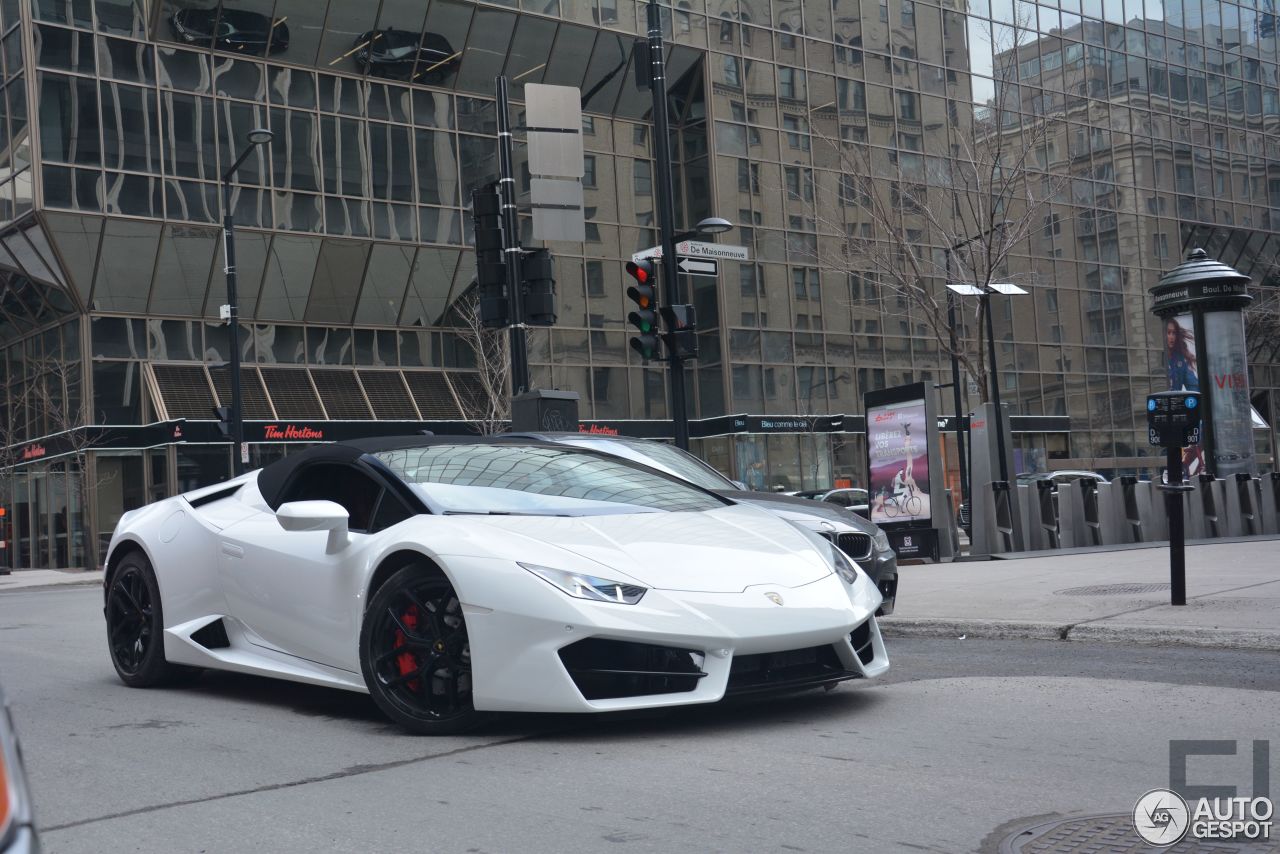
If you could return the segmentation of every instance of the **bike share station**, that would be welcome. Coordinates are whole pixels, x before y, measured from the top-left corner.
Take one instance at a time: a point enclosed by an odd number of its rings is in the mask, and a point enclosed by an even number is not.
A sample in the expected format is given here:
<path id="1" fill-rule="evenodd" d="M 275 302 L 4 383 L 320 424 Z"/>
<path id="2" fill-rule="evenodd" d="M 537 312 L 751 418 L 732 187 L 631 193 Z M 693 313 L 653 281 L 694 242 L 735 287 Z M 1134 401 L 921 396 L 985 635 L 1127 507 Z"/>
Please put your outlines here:
<path id="1" fill-rule="evenodd" d="M 943 483 L 936 408 L 924 382 L 864 393 L 870 519 L 884 531 L 899 559 L 928 559 L 934 561 L 953 558 L 957 550 L 957 536 L 949 491 L 945 489 Z"/>
<path id="2" fill-rule="evenodd" d="M 1167 360 L 1168 399 L 1161 393 L 1148 397 L 1149 438 L 1168 451 L 1168 485 L 1173 486 L 1184 536 L 1190 540 L 1280 534 L 1280 472 L 1259 476 L 1254 451 L 1243 315 L 1252 298 L 1247 292 L 1249 277 L 1197 250 L 1150 289 L 1153 313 L 1161 319 Z M 1176 518 L 1161 505 L 1173 502 L 1160 483 L 1123 475 L 1107 484 L 1087 479 L 1055 486 L 1050 480 L 1015 486 L 999 469 L 1013 473 L 1007 410 L 997 423 L 993 404 L 985 404 L 970 416 L 972 511 L 973 525 L 971 557 L 994 557 L 1019 552 L 1171 541 Z M 1177 432 L 1190 423 L 1184 419 L 1197 419 L 1200 429 L 1184 437 Z M 1177 464 L 1169 449 L 1179 441 Z"/>

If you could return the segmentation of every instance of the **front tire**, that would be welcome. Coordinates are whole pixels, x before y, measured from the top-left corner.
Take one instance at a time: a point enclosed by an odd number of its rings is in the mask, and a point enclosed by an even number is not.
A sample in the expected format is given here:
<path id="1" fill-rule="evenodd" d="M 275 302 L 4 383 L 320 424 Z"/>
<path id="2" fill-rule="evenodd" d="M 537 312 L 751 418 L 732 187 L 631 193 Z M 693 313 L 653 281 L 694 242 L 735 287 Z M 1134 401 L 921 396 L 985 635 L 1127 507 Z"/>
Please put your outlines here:
<path id="1" fill-rule="evenodd" d="M 377 591 L 369 602 L 361 630 L 360 649 L 362 673 L 373 700 L 388 717 L 410 732 L 431 735 L 453 734 L 467 731 L 482 722 L 472 703 L 472 677 L 469 641 L 459 599 L 446 577 L 412 565 L 393 574 Z"/>
<path id="2" fill-rule="evenodd" d="M 138 688 L 149 687 L 171 681 L 186 670 L 165 660 L 163 645 L 163 616 L 162 605 L 154 570 L 142 552 L 134 551 L 124 557 L 113 575 L 106 599 L 106 616 L 109 652 L 117 674 L 124 684 Z"/>

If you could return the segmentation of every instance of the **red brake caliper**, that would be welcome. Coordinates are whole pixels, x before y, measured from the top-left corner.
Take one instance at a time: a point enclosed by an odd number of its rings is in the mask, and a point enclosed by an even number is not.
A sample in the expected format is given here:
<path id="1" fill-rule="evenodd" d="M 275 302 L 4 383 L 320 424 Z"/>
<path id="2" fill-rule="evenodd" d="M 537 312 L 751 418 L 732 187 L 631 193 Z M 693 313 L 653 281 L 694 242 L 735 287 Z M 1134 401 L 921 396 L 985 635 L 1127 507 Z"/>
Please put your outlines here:
<path id="1" fill-rule="evenodd" d="M 417 657 L 411 652 L 407 650 L 398 655 L 395 660 L 401 677 L 416 672 L 419 668 Z M 411 631 L 416 631 L 419 620 L 417 605 L 412 605 L 402 614 L 401 621 L 406 628 Z M 394 649 L 405 646 L 406 639 L 402 629 L 396 628 Z M 419 680 L 412 680 L 407 683 L 409 689 L 416 692 L 419 688 Z"/>

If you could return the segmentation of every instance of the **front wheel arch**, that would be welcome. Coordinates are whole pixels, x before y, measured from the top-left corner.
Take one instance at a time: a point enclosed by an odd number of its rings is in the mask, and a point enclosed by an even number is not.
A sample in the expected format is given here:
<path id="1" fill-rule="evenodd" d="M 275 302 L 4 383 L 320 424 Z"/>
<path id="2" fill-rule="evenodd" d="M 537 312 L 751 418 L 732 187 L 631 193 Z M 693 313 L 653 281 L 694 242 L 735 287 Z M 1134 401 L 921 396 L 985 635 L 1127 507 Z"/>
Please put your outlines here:
<path id="1" fill-rule="evenodd" d="M 366 610 L 380 587 L 400 570 L 410 566 L 419 566 L 424 573 L 438 576 L 448 581 L 456 589 L 453 580 L 435 560 L 422 552 L 408 549 L 404 549 L 390 553 L 381 560 L 371 577 L 364 594 L 362 612 Z"/>

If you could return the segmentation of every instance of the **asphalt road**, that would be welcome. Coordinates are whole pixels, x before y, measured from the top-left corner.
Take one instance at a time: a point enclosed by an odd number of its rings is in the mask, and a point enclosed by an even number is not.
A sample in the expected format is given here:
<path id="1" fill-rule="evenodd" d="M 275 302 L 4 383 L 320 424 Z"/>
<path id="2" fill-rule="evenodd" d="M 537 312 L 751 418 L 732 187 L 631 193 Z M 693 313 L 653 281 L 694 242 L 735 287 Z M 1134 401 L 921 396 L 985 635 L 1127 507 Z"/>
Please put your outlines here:
<path id="1" fill-rule="evenodd" d="M 189 687 L 133 691 L 118 683 L 107 657 L 97 588 L 0 593 L 0 671 L 22 738 L 46 850 L 53 852 L 342 851 L 506 852 L 993 851 L 1012 830 L 1046 816 L 1127 812 L 1142 793 L 1168 783 L 1168 741 L 1175 738 L 1273 740 L 1272 780 L 1280 750 L 1280 664 L 1272 653 L 1142 648 L 1069 642 L 900 639 L 890 644 L 890 678 L 747 705 L 625 717 L 507 716 L 470 736 L 432 739 L 401 735 L 364 696 L 229 674 L 207 674 Z M 1197 760 L 1193 782 L 1236 784 L 1247 795 L 1251 773 L 1244 756 Z"/>

